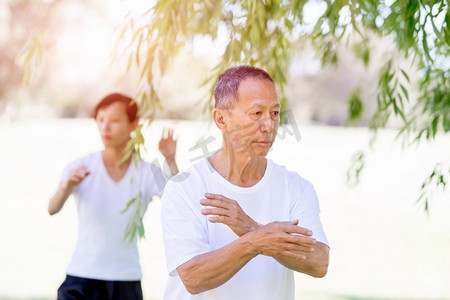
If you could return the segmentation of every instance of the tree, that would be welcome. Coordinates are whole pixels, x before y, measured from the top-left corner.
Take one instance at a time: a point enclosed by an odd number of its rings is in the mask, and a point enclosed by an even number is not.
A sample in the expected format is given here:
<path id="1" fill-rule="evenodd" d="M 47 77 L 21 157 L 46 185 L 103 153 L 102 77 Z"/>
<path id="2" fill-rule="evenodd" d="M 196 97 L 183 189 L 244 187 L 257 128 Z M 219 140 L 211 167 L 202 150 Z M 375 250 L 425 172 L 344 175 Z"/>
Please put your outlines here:
<path id="1" fill-rule="evenodd" d="M 283 91 L 287 81 L 286 76 L 291 57 L 296 49 L 293 45 L 309 43 L 313 46 L 325 69 L 333 66 L 339 59 L 338 49 L 341 44 L 350 44 L 359 60 L 368 66 L 371 56 L 370 41 L 375 37 L 389 39 L 396 45 L 397 50 L 386 54 L 385 61 L 379 62 L 377 101 L 377 109 L 370 119 L 369 126 L 375 140 L 379 129 L 384 128 L 390 119 L 399 118 L 403 123 L 397 134 L 409 145 L 435 139 L 438 133 L 447 134 L 450 129 L 450 64 L 448 58 L 450 51 L 450 15 L 448 2 L 443 0 L 431 1 L 400 0 L 394 1 L 327 0 L 323 1 L 303 0 L 158 0 L 153 7 L 138 20 L 129 17 L 120 32 L 116 52 L 123 46 L 129 58 L 128 69 L 133 65 L 137 66 L 142 81 L 141 88 L 134 99 L 140 103 L 145 115 L 151 118 L 160 103 L 155 81 L 164 75 L 171 60 L 186 44 L 192 43 L 195 37 L 200 35 L 210 37 L 214 42 L 218 37 L 219 28 L 226 29 L 228 38 L 224 52 L 205 84 L 210 87 L 211 93 L 206 107 L 211 110 L 214 81 L 220 73 L 230 66 L 237 64 L 248 64 L 262 67 L 270 73 L 280 90 L 282 107 L 287 105 Z M 419 199 L 424 201 L 424 209 L 428 212 L 429 186 L 446 186 L 450 176 L 450 164 L 444 162 L 437 164 L 435 170 L 425 179 Z M 361 92 L 357 89 L 348 96 L 348 125 L 358 124 L 364 109 Z M 364 165 L 365 151 L 355 154 L 355 159 L 349 171 L 350 178 L 357 178 Z M 317 19 L 310 21 L 309 16 L 313 10 L 319 12 Z M 409 99 L 412 91 L 419 93 L 417 99 Z M 412 81 L 412 74 L 419 74 L 417 81 Z M 136 145 L 130 145 L 130 150 L 140 148 Z M 409 63 L 406 69 L 400 61 Z"/>
<path id="2" fill-rule="evenodd" d="M 212 40 L 217 39 L 219 27 L 225 26 L 230 37 L 225 50 L 206 84 L 211 87 L 209 108 L 212 104 L 214 81 L 218 75 L 231 65 L 246 64 L 261 66 L 272 75 L 281 92 L 281 104 L 286 106 L 286 99 L 283 94 L 288 66 L 294 50 L 293 44 L 300 41 L 312 43 L 325 69 L 336 63 L 339 56 L 338 45 L 348 42 L 348 31 L 357 37 L 353 46 L 356 55 L 365 65 L 369 64 L 371 51 L 369 43 L 372 36 L 392 38 L 399 50 L 390 54 L 380 66 L 378 79 L 377 110 L 371 117 L 369 125 L 375 140 L 378 129 L 384 128 L 389 120 L 396 117 L 403 121 L 398 135 L 405 138 L 410 145 L 425 140 L 433 140 L 439 132 L 447 133 L 450 129 L 450 63 L 448 59 L 450 52 L 450 14 L 448 1 L 425 1 L 403 0 L 390 2 L 386 1 L 332 1 L 232 0 L 225 1 L 203 0 L 161 0 L 143 16 L 146 21 L 143 25 L 135 28 L 132 20 L 123 27 L 121 39 L 128 29 L 132 34 L 127 43 L 131 65 L 134 60 L 141 73 L 141 77 L 146 83 L 136 98 L 144 104 L 144 109 L 151 114 L 155 104 L 159 102 L 158 93 L 153 84 L 153 79 L 164 74 L 167 64 L 186 43 L 191 43 L 196 35 L 210 36 Z M 424 181 L 419 199 L 424 201 L 424 209 L 428 212 L 429 191 L 430 185 L 445 187 L 450 175 L 450 166 L 439 162 L 433 171 Z M 360 93 L 357 88 L 348 98 L 348 125 L 357 124 L 364 108 Z M 349 171 L 349 178 L 357 178 L 364 165 L 364 150 L 355 155 L 355 160 Z M 309 30 L 304 16 L 314 7 L 321 10 L 321 14 Z M 417 72 L 421 75 L 413 87 L 410 81 L 411 72 Z M 410 91 L 416 88 L 420 96 L 416 99 L 410 99 Z M 399 62 L 400 58 L 410 62 L 409 68 L 403 69 Z M 413 107 L 407 107 L 404 102 L 413 102 Z"/>

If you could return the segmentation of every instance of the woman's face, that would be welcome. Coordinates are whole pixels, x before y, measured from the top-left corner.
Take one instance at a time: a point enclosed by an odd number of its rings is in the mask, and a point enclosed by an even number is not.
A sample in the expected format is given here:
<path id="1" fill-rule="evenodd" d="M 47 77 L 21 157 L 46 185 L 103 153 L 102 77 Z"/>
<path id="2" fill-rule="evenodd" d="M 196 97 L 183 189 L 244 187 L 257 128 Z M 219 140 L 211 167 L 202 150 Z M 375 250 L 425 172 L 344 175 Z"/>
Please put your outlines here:
<path id="1" fill-rule="evenodd" d="M 121 102 L 113 102 L 113 103 L 100 109 L 97 114 L 96 121 L 105 148 L 112 147 L 112 148 L 123 149 L 129 140 L 131 132 L 135 130 L 138 122 L 137 120 L 130 122 L 126 112 L 126 104 Z"/>

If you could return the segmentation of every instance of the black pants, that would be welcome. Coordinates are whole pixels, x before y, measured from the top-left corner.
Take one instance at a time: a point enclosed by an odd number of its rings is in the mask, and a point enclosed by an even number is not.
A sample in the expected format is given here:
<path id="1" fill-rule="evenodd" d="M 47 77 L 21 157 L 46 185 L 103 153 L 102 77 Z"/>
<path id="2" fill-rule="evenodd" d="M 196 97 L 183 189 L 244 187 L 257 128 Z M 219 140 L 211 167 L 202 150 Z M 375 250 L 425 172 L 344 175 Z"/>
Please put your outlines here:
<path id="1" fill-rule="evenodd" d="M 83 299 L 88 300 L 136 300 L 142 300 L 143 296 L 140 281 L 108 281 L 84 278 L 67 275 L 65 280 L 59 288 L 58 291 L 58 300 L 79 300 Z"/>

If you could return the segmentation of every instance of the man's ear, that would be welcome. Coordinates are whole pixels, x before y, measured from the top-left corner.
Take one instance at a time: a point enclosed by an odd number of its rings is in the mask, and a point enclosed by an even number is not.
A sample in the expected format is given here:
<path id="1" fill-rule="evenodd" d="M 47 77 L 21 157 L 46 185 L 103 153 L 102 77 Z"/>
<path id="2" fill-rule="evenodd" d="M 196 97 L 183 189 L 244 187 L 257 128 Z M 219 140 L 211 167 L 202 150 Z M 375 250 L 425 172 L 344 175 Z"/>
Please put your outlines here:
<path id="1" fill-rule="evenodd" d="M 215 108 L 213 111 L 213 119 L 217 127 L 223 132 L 227 131 L 226 130 L 227 125 L 228 113 L 226 110 L 218 108 Z"/>

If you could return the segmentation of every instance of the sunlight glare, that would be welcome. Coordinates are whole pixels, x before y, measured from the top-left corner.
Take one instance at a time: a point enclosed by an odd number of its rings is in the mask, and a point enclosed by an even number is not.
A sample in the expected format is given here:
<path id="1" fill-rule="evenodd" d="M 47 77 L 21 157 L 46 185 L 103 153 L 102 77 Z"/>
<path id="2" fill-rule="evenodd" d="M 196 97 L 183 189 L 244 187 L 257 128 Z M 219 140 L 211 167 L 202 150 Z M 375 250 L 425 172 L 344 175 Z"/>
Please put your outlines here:
<path id="1" fill-rule="evenodd" d="M 113 32 L 106 22 L 91 12 L 81 5 L 74 5 L 66 15 L 67 21 L 66 26 L 62 29 L 57 46 L 57 58 L 59 61 L 58 68 L 61 75 L 62 79 L 68 82 L 78 82 L 87 83 L 95 81 L 101 75 L 103 70 L 107 64 L 112 45 L 114 39 Z M 78 22 L 77 26 L 73 26 L 74 22 Z"/>

